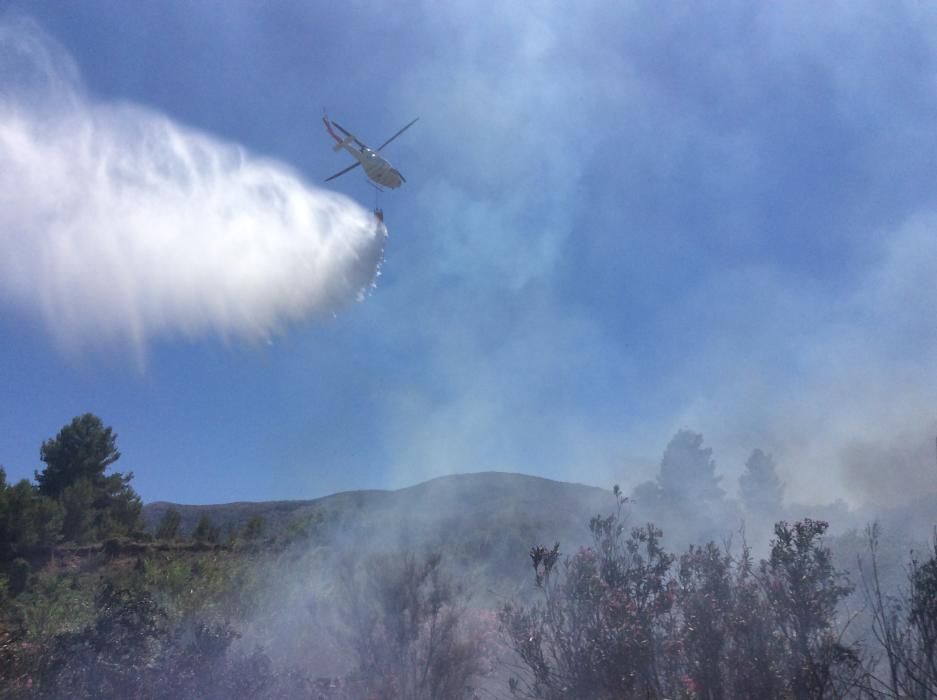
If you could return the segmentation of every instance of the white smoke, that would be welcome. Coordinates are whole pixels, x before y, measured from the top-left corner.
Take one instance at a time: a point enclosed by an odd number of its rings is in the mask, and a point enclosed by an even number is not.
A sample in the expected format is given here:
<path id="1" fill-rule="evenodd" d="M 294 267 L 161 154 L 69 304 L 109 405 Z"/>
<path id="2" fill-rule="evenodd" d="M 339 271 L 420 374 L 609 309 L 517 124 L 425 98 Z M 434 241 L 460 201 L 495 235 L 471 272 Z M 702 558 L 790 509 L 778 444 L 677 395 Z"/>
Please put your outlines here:
<path id="1" fill-rule="evenodd" d="M 152 338 L 175 335 L 267 338 L 289 322 L 330 312 L 363 296 L 375 279 L 382 257 L 386 231 L 371 214 L 344 196 L 311 187 L 284 164 L 250 155 L 244 149 L 189 129 L 148 108 L 97 101 L 84 92 L 71 58 L 30 21 L 0 22 L 0 304 L 42 314 L 53 336 L 68 348 L 115 342 L 126 343 L 141 353 Z"/>

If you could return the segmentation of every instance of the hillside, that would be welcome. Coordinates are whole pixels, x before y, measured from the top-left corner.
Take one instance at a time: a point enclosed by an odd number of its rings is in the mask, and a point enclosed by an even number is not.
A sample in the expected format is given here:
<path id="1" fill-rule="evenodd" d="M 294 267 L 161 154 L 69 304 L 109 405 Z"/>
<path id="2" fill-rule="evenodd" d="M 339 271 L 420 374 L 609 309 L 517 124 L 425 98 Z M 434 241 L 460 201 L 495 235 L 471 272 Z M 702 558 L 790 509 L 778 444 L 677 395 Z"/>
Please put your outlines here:
<path id="1" fill-rule="evenodd" d="M 588 522 L 593 515 L 609 513 L 616 505 L 610 490 L 518 474 L 486 472 L 441 477 L 407 488 L 391 491 L 376 490 L 344 492 L 308 501 L 246 502 L 196 506 L 157 502 L 144 506 L 145 527 L 152 533 L 169 507 L 177 508 L 182 518 L 181 532 L 189 534 L 204 514 L 224 532 L 238 531 L 255 515 L 264 519 L 266 538 L 293 539 L 300 534 L 314 545 L 342 545 L 342 549 L 442 549 L 454 568 L 471 571 L 492 583 L 494 579 L 523 579 L 529 568 L 527 553 L 532 544 L 560 541 L 566 552 L 590 541 Z"/>
<path id="2" fill-rule="evenodd" d="M 797 546 L 811 550 L 813 594 L 836 595 L 820 625 L 836 627 L 838 608 L 857 610 L 864 602 L 843 585 L 839 568 L 865 546 L 857 532 L 824 543 L 825 523 L 782 524 L 784 552 L 758 564 L 759 575 L 777 582 L 762 588 L 719 549 L 657 549 L 652 534 L 636 547 L 603 549 L 619 564 L 597 567 L 595 553 L 575 551 L 590 540 L 589 518 L 618 510 L 615 496 L 604 489 L 516 474 L 478 473 L 443 477 L 396 491 L 345 492 L 314 500 L 188 506 L 154 502 L 144 510 L 151 533 L 171 506 L 179 511 L 185 536 L 204 515 L 231 538 L 156 539 L 138 534 L 37 548 L 29 560 L 19 559 L 8 566 L 6 604 L 0 610 L 0 697 L 98 697 L 105 682 L 115 697 L 316 697 L 333 700 L 367 697 L 364 684 L 387 678 L 431 647 L 437 630 L 450 636 L 436 648 L 442 671 L 462 668 L 477 697 L 501 697 L 511 675 L 527 672 L 515 656 L 544 630 L 571 638 L 569 625 L 586 625 L 584 658 L 641 659 L 639 652 L 615 655 L 603 651 L 611 644 L 617 651 L 637 638 L 631 618 L 621 618 L 623 600 L 646 601 L 641 596 L 664 596 L 645 609 L 658 611 L 646 630 L 661 648 L 682 649 L 696 643 L 696 629 L 671 624 L 701 610 L 727 615 L 721 625 L 741 621 L 759 638 L 783 639 L 770 626 L 780 615 L 795 616 L 799 610 L 769 595 L 805 578 L 784 567 Z M 780 646 L 764 652 L 743 637 L 708 668 L 725 669 L 754 648 L 747 667 L 789 669 L 793 652 Z M 558 541 L 566 556 L 547 598 L 536 584 L 529 547 Z M 661 677 L 671 690 L 683 688 L 697 664 L 688 654 Z M 894 588 L 905 562 L 895 549 L 880 556 L 881 581 Z M 844 642 L 859 651 L 875 634 L 869 620 L 853 618 Z M 790 693 L 771 695 L 745 689 L 732 697 L 793 697 Z M 623 525 L 641 525 L 643 512 L 624 512 Z M 717 581 L 724 605 L 712 606 L 712 581 Z M 254 516 L 264 519 L 263 533 L 244 527 Z M 917 591 L 935 590 L 929 578 L 918 576 Z M 538 575 L 546 576 L 545 556 L 540 553 Z M 770 683 L 792 685 L 793 680 L 771 676 Z M 766 666 L 763 653 L 775 654 L 776 662 Z M 445 692 L 430 697 L 465 697 Z M 678 568 L 664 551 L 680 558 Z M 932 560 L 920 571 L 934 572 Z"/>

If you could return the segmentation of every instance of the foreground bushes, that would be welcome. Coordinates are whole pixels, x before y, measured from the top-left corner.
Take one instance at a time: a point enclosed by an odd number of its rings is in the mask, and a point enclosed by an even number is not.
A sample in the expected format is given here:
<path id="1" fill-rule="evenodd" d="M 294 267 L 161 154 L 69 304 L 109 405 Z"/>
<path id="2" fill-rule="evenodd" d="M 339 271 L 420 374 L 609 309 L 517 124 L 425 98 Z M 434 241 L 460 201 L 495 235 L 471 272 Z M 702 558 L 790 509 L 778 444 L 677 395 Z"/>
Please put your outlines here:
<path id="1" fill-rule="evenodd" d="M 756 566 L 746 548 L 737 560 L 714 544 L 691 548 L 678 559 L 663 550 L 660 530 L 649 524 L 626 532 L 620 513 L 591 521 L 594 544 L 562 560 L 558 548 L 533 547 L 530 554 L 541 598 L 531 606 L 504 605 L 499 616 L 509 644 L 522 670 L 509 680 L 509 689 L 513 696 L 549 700 L 653 698 L 758 698 L 767 700 L 889 696 L 875 681 L 875 663 L 863 663 L 860 647 L 842 643 L 838 606 L 852 590 L 844 574 L 836 570 L 822 539 L 828 524 L 811 520 L 776 524 L 769 557 Z M 914 566 L 911 613 L 905 622 L 918 632 L 907 658 L 914 658 L 917 676 L 926 675 L 931 629 L 918 623 L 922 616 L 937 620 L 937 606 L 922 612 L 933 597 L 930 570 L 934 562 Z M 937 685 L 924 683 L 917 694 L 903 692 L 892 697 L 937 698 Z"/>
<path id="2" fill-rule="evenodd" d="M 564 557 L 558 544 L 529 551 L 538 598 L 531 604 L 503 604 L 495 620 L 484 610 L 472 609 L 461 585 L 444 571 L 442 556 L 392 552 L 356 559 L 327 602 L 332 625 L 312 616 L 298 620 L 347 654 L 345 669 L 333 678 L 311 678 L 301 657 L 290 669 L 237 636 L 238 625 L 248 625 L 259 595 L 272 583 L 253 574 L 278 560 L 251 549 L 197 552 L 175 548 L 108 557 L 102 551 L 97 566 L 67 574 L 47 570 L 31 574 L 26 561 L 17 563 L 0 600 L 0 697 L 253 698 L 311 697 L 321 700 L 445 700 L 508 696 L 554 700 L 701 699 L 818 700 L 824 698 L 937 698 L 937 549 L 910 564 L 907 594 L 897 599 L 882 592 L 878 582 L 874 530 L 870 536 L 872 558 L 864 582 L 879 646 L 843 643 L 841 607 L 852 586 L 834 564 L 824 541 L 827 523 L 811 520 L 777 523 L 767 558 L 756 563 L 745 546 L 737 556 L 712 543 L 675 555 L 664 549 L 661 530 L 650 524 L 628 530 L 622 514 L 626 500 L 619 496 L 619 511 L 590 521 L 593 544 Z M 496 648 L 491 631 L 501 634 L 504 645 Z M 31 575 L 36 581 L 29 592 L 21 592 Z"/>

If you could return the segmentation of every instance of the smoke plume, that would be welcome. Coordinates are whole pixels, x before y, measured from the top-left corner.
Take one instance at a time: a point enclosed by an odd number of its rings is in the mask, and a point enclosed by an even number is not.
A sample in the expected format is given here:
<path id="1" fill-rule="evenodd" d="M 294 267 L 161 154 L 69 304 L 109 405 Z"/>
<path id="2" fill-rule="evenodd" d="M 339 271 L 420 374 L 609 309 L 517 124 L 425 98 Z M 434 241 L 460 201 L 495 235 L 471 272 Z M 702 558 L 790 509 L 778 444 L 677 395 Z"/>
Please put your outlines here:
<path id="1" fill-rule="evenodd" d="M 265 339 L 292 321 L 329 313 L 363 296 L 375 279 L 382 257 L 386 231 L 370 213 L 343 196 L 311 187 L 286 165 L 249 154 L 243 148 L 195 131 L 143 106 L 99 101 L 85 91 L 72 58 L 29 20 L 0 21 L 0 305 L 42 316 L 51 333 L 66 349 L 117 342 L 141 352 L 153 338 L 181 335 L 195 337 L 213 334 L 226 338 Z"/>

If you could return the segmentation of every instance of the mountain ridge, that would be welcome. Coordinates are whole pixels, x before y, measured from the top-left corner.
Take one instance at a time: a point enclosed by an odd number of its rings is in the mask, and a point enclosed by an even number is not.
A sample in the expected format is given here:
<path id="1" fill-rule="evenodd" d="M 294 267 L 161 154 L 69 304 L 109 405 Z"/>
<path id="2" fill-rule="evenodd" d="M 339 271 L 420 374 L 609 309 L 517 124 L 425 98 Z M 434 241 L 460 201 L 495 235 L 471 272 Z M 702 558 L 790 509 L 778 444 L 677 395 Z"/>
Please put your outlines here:
<path id="1" fill-rule="evenodd" d="M 180 535 L 191 535 L 199 519 L 206 515 L 225 537 L 238 536 L 251 518 L 260 517 L 264 522 L 263 537 L 272 540 L 307 542 L 310 547 L 328 547 L 343 551 L 371 552 L 412 551 L 443 551 L 454 568 L 493 576 L 525 577 L 529 566 L 527 553 L 532 545 L 560 541 L 565 552 L 591 541 L 589 522 L 594 515 L 611 513 L 617 505 L 613 492 L 597 487 L 516 473 L 491 471 L 443 476 L 400 489 L 347 491 L 309 500 L 190 505 L 156 502 L 144 506 L 145 529 L 153 533 L 169 507 L 180 512 Z"/>
<path id="2" fill-rule="evenodd" d="M 491 481 L 498 481 L 502 487 L 512 481 L 514 486 L 546 486 L 561 490 L 565 489 L 610 495 L 609 490 L 576 482 L 564 481 L 515 472 L 483 471 L 438 476 L 412 485 L 394 489 L 368 489 L 346 490 L 310 499 L 284 499 L 265 501 L 234 501 L 221 503 L 189 504 L 163 500 L 146 503 L 143 507 L 145 529 L 150 531 L 158 524 L 158 520 L 170 508 L 176 508 L 183 517 L 183 528 L 185 532 L 186 514 L 198 513 L 213 514 L 242 510 L 257 511 L 295 511 L 309 506 L 320 505 L 346 499 L 361 500 L 412 494 L 435 490 L 442 487 L 468 482 L 470 486 L 492 486 Z"/>

